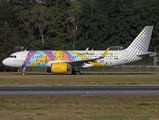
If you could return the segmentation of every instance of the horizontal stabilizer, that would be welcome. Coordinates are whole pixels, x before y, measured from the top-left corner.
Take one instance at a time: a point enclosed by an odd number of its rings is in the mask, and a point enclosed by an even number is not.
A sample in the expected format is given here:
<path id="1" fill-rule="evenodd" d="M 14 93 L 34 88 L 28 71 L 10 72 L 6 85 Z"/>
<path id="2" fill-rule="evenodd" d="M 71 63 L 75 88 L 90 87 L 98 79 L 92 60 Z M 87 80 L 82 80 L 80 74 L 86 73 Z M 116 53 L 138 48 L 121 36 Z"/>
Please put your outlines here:
<path id="1" fill-rule="evenodd" d="M 153 52 L 146 52 L 148 53 L 138 55 L 136 56 L 141 57 L 148 56 L 153 57 L 157 55 L 157 53 Z"/>

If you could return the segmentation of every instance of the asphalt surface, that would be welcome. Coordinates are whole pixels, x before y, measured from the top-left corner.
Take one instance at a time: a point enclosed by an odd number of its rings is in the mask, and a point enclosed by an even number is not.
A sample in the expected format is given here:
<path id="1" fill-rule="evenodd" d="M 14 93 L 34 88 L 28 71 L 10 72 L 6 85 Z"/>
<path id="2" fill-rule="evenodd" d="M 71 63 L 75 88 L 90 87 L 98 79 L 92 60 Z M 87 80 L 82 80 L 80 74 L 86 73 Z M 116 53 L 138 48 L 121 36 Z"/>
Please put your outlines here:
<path id="1" fill-rule="evenodd" d="M 34 95 L 43 96 L 47 95 L 52 96 L 117 96 L 122 96 L 127 95 L 125 96 L 140 95 L 159 95 L 159 86 L 0 86 L 0 96 L 17 95 L 23 96 L 26 95 Z"/>

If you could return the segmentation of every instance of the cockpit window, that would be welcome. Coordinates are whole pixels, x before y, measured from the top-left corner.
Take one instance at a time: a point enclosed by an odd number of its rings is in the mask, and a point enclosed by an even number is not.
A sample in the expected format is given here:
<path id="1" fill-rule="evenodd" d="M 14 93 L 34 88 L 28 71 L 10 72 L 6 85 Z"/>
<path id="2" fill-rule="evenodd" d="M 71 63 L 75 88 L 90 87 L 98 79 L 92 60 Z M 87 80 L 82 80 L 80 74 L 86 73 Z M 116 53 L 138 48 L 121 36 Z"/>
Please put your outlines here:
<path id="1" fill-rule="evenodd" d="M 9 58 L 16 58 L 16 56 L 14 55 L 10 55 Z"/>

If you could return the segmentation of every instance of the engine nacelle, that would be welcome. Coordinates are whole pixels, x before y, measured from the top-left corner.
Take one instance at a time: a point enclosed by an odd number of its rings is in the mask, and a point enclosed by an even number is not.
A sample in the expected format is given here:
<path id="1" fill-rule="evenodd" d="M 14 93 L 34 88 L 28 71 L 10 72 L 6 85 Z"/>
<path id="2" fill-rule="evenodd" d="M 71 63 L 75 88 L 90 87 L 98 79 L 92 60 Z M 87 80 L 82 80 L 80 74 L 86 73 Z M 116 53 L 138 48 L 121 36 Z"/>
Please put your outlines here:
<path id="1" fill-rule="evenodd" d="M 61 63 L 52 63 L 51 68 L 51 72 L 55 74 L 62 74 L 67 72 L 67 64 Z"/>

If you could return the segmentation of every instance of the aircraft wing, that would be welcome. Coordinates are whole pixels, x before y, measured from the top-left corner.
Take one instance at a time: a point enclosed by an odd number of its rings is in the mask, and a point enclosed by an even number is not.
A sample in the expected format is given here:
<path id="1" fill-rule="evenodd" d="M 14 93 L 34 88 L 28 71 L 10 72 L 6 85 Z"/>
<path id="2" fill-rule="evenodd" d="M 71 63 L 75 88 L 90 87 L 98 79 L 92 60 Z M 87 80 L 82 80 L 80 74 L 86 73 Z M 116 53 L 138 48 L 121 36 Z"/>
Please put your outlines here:
<path id="1" fill-rule="evenodd" d="M 72 64 L 85 63 L 89 62 L 90 61 L 95 61 L 99 59 L 104 58 L 107 54 L 109 50 L 109 48 L 108 48 L 101 57 L 92 59 L 86 59 L 73 61 L 65 61 L 64 63 Z"/>
<path id="2" fill-rule="evenodd" d="M 48 62 L 48 66 L 51 66 L 51 63 L 67 63 L 73 65 L 81 64 L 79 65 L 90 62 L 95 62 L 96 60 L 104 58 L 107 54 L 109 50 L 109 48 L 108 48 L 101 57 L 90 59 L 85 59 L 72 61 L 52 61 Z"/>

